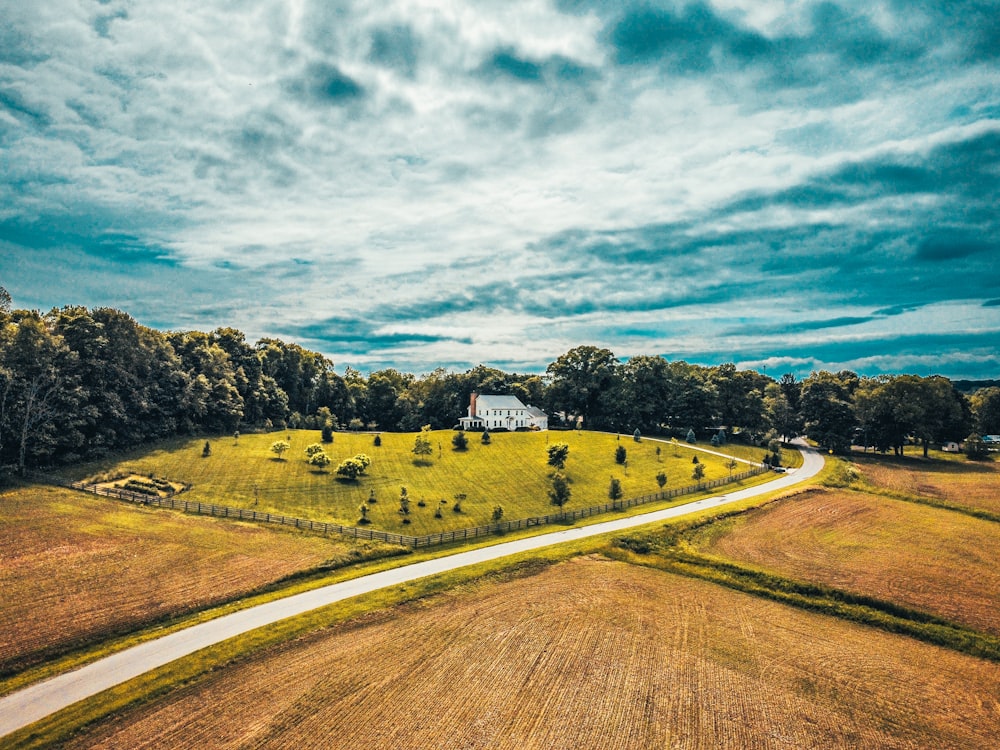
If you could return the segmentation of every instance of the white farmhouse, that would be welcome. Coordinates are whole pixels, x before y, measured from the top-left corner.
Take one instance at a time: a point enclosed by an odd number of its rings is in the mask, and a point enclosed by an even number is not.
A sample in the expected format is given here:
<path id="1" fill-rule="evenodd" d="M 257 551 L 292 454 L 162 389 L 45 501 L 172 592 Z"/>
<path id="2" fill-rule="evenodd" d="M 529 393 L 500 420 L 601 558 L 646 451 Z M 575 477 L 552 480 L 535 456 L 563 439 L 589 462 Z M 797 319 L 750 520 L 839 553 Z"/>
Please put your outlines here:
<path id="1" fill-rule="evenodd" d="M 460 418 L 459 423 L 462 430 L 505 429 L 511 431 L 519 429 L 547 430 L 548 425 L 547 415 L 539 409 L 530 405 L 526 406 L 516 397 L 500 395 L 480 395 L 472 392 L 467 416 Z"/>

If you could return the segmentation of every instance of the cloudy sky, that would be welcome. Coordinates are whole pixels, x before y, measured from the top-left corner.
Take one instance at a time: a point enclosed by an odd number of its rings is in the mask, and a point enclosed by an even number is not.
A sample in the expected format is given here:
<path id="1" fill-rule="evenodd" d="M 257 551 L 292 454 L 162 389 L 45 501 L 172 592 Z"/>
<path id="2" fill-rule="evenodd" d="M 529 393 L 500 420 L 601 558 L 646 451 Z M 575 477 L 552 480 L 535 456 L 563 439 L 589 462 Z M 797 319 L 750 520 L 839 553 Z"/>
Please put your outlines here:
<path id="1" fill-rule="evenodd" d="M 318 0 L 45 0 L 0 0 L 0 281 L 19 307 L 114 306 L 161 330 L 240 327 L 251 341 L 266 335 L 292 340 L 365 372 L 388 365 L 416 372 L 483 364 L 535 372 L 575 345 L 605 345 L 623 359 L 636 353 L 802 374 L 821 368 L 976 377 L 1000 377 L 1000 6 L 999 2 L 728 0 L 712 2 L 547 0 L 325 2 Z"/>

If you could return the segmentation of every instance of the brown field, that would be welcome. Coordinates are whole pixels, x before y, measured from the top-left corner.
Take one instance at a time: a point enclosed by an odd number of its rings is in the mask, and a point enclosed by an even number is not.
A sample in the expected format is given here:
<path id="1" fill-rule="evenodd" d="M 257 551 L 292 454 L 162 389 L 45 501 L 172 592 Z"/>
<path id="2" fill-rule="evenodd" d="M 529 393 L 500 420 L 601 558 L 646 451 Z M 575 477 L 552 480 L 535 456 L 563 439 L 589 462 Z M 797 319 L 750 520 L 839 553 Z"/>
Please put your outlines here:
<path id="1" fill-rule="evenodd" d="M 0 634 L 0 672 L 24 668 L 49 655 L 107 634 L 126 631 L 168 616 L 198 609 L 249 592 L 282 577 L 350 554 L 351 543 L 135 506 L 50 487 L 31 487 L 0 492 Z"/>
<path id="2" fill-rule="evenodd" d="M 997 524 L 947 510 L 857 492 L 815 490 L 777 502 L 705 530 L 698 538 L 704 551 L 798 580 L 815 582 L 915 608 L 985 632 L 1000 634 L 1000 529 Z"/>
<path id="3" fill-rule="evenodd" d="M 956 505 L 989 511 L 1000 514 L 1000 462 L 971 462 L 961 459 L 925 461 L 915 457 L 896 458 L 886 457 L 861 457 L 856 454 L 852 457 L 859 472 L 871 483 L 894 492 L 945 501 Z"/>
<path id="4" fill-rule="evenodd" d="M 321 631 L 272 649 L 138 709 L 99 724 L 69 743 L 72 748 L 370 748 L 721 748 L 994 748 L 1000 729 L 1000 665 L 660 571 L 589 558 L 556 565 L 527 578 L 477 584 Z"/>

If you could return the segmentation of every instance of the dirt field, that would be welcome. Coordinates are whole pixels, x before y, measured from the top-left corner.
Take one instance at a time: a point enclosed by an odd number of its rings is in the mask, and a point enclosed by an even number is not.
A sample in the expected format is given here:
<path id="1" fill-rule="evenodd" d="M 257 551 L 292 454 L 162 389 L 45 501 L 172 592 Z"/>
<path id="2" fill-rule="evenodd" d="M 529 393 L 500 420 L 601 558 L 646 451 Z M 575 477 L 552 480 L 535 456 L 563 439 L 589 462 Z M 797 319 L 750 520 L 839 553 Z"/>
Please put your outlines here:
<path id="1" fill-rule="evenodd" d="M 897 459 L 882 457 L 876 459 L 854 456 L 855 463 L 859 472 L 873 484 L 897 492 L 947 501 L 957 505 L 1000 513 L 1000 462 L 970 462 L 960 459 L 949 461 L 925 461 L 912 457 Z"/>
<path id="2" fill-rule="evenodd" d="M 302 638 L 95 728 L 69 745 L 74 748 L 400 748 L 788 748 L 994 748 L 1000 728 L 1000 666 L 901 637 L 782 606 L 696 580 L 598 559 L 578 559 L 521 579 L 466 588 Z"/>
<path id="3" fill-rule="evenodd" d="M 769 505 L 724 525 L 725 533 L 706 531 L 704 551 L 766 569 L 790 578 L 821 583 L 925 611 L 986 632 L 1000 634 L 1000 535 L 997 524 L 950 511 L 857 492 L 817 490 Z"/>
<path id="4" fill-rule="evenodd" d="M 192 610 L 252 590 L 291 573 L 347 554 L 351 548 L 347 542 L 275 531 L 254 526 L 143 508 L 57 488 L 36 487 L 0 493 L 0 634 L 0 671 L 25 668 L 49 652 L 108 633 L 133 628 L 173 613 Z"/>

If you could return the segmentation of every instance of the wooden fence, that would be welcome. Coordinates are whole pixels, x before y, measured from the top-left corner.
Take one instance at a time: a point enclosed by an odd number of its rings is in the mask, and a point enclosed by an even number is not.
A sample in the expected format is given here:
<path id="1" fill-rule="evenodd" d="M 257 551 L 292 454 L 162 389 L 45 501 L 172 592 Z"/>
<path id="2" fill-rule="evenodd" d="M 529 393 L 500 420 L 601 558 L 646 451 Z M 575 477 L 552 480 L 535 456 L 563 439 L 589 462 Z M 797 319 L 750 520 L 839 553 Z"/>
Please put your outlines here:
<path id="1" fill-rule="evenodd" d="M 624 499 L 576 510 L 562 510 L 556 513 L 427 535 L 417 537 L 274 514 L 180 499 L 174 495 L 162 497 L 80 482 L 71 482 L 48 474 L 32 472 L 28 476 L 38 482 L 52 484 L 138 504 L 174 509 L 189 513 L 265 523 L 275 523 L 326 535 L 335 534 L 361 539 L 376 540 L 416 548 L 447 544 L 546 524 L 571 522 L 578 519 L 660 501 L 715 488 L 764 473 L 769 469 L 763 466 L 756 466 L 744 472 L 718 479 L 633 498 Z"/>

